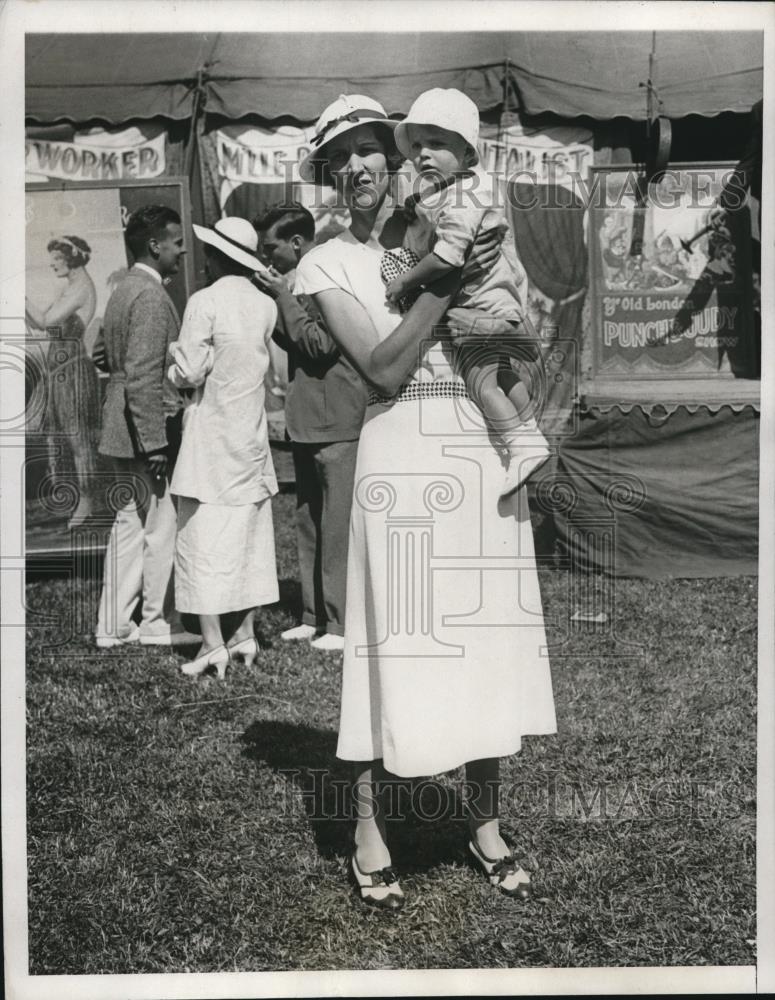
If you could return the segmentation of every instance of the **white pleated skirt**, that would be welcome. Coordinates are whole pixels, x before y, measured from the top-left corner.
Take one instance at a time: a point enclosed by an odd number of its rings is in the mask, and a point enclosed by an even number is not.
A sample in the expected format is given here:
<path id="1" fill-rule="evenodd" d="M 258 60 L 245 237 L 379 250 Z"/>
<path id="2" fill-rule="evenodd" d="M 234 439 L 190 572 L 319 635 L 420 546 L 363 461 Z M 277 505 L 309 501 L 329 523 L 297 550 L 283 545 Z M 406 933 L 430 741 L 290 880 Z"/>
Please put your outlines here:
<path id="1" fill-rule="evenodd" d="M 271 500 L 267 498 L 257 503 L 232 506 L 200 502 L 189 497 L 178 497 L 178 524 L 174 563 L 175 604 L 178 611 L 196 614 L 223 614 L 273 603 L 279 600 Z"/>
<path id="2" fill-rule="evenodd" d="M 342 759 L 362 762 L 382 758 L 387 770 L 403 778 L 439 774 L 476 759 L 507 756 L 520 750 L 522 736 L 555 733 L 556 721 L 532 531 L 525 489 L 505 501 L 499 497 L 506 464 L 471 400 L 436 398 L 397 402 L 389 407 L 369 406 L 359 446 L 350 533 L 341 713 L 337 755 Z"/>

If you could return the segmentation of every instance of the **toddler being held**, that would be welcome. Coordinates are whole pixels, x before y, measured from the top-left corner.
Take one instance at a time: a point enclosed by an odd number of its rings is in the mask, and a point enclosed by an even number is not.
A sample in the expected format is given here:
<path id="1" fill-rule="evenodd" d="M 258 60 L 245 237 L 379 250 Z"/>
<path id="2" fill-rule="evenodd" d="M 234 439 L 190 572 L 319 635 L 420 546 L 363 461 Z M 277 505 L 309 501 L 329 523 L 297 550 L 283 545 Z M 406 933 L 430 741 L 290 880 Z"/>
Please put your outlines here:
<path id="1" fill-rule="evenodd" d="M 404 246 L 418 262 L 407 271 L 386 282 L 386 299 L 400 306 L 413 292 L 464 264 L 479 231 L 502 225 L 505 220 L 492 179 L 478 167 L 479 114 L 475 104 L 459 90 L 435 88 L 420 95 L 394 133 L 400 153 L 412 160 L 419 175 L 420 191 L 406 201 L 412 220 L 408 226 Z M 533 416 L 533 401 L 524 380 L 513 369 L 511 358 L 520 359 L 520 370 L 535 386 L 539 354 L 534 337 L 527 336 L 523 308 L 527 293 L 527 278 L 518 260 L 510 231 L 506 234 L 498 258 L 488 270 L 463 286 L 446 318 L 461 375 L 492 430 L 500 436 L 509 453 L 509 467 L 501 495 L 513 493 L 549 456 L 548 446 Z"/>

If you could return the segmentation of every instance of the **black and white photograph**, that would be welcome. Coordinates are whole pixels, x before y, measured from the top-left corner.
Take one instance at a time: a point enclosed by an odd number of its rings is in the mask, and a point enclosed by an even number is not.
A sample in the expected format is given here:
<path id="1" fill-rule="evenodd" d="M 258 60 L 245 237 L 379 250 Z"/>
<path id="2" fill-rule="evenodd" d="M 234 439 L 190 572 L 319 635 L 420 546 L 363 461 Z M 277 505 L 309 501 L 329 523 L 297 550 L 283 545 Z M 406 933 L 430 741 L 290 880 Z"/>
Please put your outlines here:
<path id="1" fill-rule="evenodd" d="M 3 239 L 0 243 L 3 922 L 6 996 L 15 999 L 754 993 L 775 990 L 775 634 L 773 317 L 772 99 L 775 9 L 771 3 L 476 2 L 184 0 L 8 0 L 0 9 Z"/>

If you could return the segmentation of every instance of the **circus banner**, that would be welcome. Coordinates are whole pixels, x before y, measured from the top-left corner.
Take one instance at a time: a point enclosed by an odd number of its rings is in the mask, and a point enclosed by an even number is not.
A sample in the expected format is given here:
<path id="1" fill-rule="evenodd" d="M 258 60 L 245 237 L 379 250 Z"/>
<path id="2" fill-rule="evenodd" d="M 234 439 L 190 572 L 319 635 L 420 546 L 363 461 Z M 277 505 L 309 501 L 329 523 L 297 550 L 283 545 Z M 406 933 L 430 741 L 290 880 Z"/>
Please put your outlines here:
<path id="1" fill-rule="evenodd" d="M 506 116 L 497 124 L 482 124 L 480 131 L 479 154 L 483 169 L 513 182 L 563 186 L 572 189 L 586 179 L 593 164 L 593 135 L 590 129 L 571 125 L 535 127 L 525 126 L 511 116 Z"/>
<path id="2" fill-rule="evenodd" d="M 632 169 L 600 168 L 601 185 L 590 209 L 590 238 L 595 376 L 602 378 L 666 379 L 707 377 L 752 377 L 754 361 L 751 303 L 750 215 L 747 211 L 716 213 L 713 209 L 730 167 L 712 165 L 670 168 L 659 183 L 645 190 Z"/>
<path id="3" fill-rule="evenodd" d="M 83 181 L 139 180 L 152 179 L 163 175 L 166 169 L 165 148 L 166 137 L 163 131 L 150 138 L 133 126 L 118 133 L 109 133 L 100 129 L 75 134 L 72 141 L 66 141 L 28 136 L 25 141 L 25 169 L 27 182 L 61 179 L 73 182 Z"/>
<path id="4" fill-rule="evenodd" d="M 222 215 L 237 215 L 253 220 L 270 206 L 283 201 L 296 200 L 307 206 L 315 217 L 318 242 L 323 242 L 347 226 L 349 217 L 345 209 L 336 207 L 334 191 L 327 189 L 323 191 L 301 181 L 298 174 L 298 162 L 308 151 L 314 127 L 283 125 L 274 128 L 240 125 L 227 125 L 203 136 L 204 167 L 209 174 L 210 187 L 217 192 L 218 208 Z"/>

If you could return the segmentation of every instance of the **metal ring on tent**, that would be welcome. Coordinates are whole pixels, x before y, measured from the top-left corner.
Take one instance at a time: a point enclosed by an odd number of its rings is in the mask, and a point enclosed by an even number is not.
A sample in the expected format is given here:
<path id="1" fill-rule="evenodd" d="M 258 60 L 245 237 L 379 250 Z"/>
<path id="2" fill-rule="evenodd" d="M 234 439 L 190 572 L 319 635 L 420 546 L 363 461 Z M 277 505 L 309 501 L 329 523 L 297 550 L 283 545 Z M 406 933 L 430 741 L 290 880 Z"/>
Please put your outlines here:
<path id="1" fill-rule="evenodd" d="M 669 161 L 672 141 L 672 128 L 670 120 L 664 116 L 658 116 L 653 123 L 653 127 L 655 139 L 654 144 L 654 154 L 649 175 L 649 183 L 657 183 L 661 180 Z"/>

